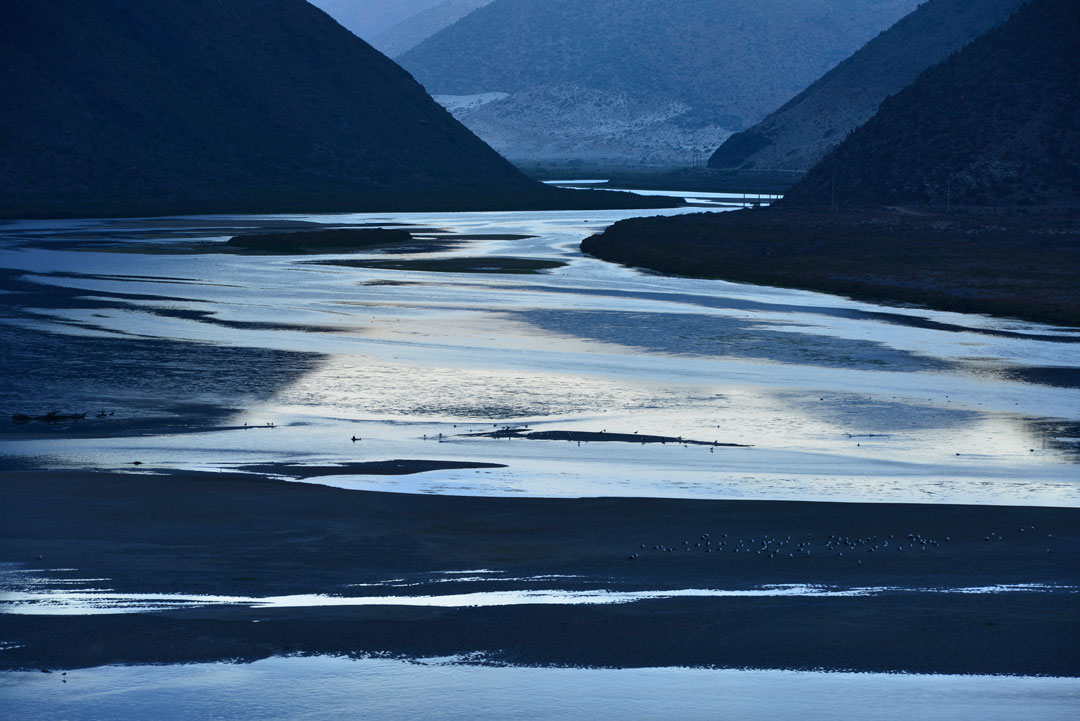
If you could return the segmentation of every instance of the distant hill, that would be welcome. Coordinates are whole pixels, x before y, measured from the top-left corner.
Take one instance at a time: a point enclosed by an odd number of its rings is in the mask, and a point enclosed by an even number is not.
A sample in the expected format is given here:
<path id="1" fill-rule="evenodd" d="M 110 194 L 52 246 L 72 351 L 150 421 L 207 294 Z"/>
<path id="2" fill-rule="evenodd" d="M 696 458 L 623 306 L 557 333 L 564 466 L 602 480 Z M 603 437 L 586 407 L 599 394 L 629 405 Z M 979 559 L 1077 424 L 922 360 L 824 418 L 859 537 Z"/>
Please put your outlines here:
<path id="1" fill-rule="evenodd" d="M 443 0 L 308 0 L 324 11 L 353 33 L 369 42 L 398 23 L 440 3 Z"/>
<path id="2" fill-rule="evenodd" d="M 916 6 L 919 0 L 560 0 L 496 0 L 431 37 L 397 58 L 433 95 L 453 109 L 457 117 L 504 154 L 517 161 L 605 160 L 629 163 L 687 164 L 695 154 L 710 153 L 730 134 L 762 118 Z"/>
<path id="3" fill-rule="evenodd" d="M 388 204 L 399 207 L 436 198 L 441 206 L 472 202 L 476 195 L 545 192 L 458 123 L 402 69 L 303 0 L 186 0 L 182 3 L 117 0 L 36 0 L 7 4 L 0 32 L 0 84 L 4 89 L 0 126 L 0 214 L 5 217 L 370 207 Z"/>
<path id="4" fill-rule="evenodd" d="M 398 56 L 414 47 L 424 40 L 459 20 L 466 15 L 488 4 L 493 0 L 444 0 L 439 3 L 401 21 L 375 36 L 371 41 L 372 45 L 392 58 Z"/>
<path id="5" fill-rule="evenodd" d="M 709 160 L 709 167 L 721 169 L 762 169 L 807 171 L 853 130 L 871 117 L 885 98 L 912 83 L 922 71 L 943 60 L 989 29 L 1005 21 L 1025 0 L 929 0 L 842 62 L 758 124 L 727 139 Z"/>
<path id="6" fill-rule="evenodd" d="M 983 35 L 960 52 L 922 74 L 915 83 L 885 101 L 876 115 L 836 148 L 788 193 L 782 206 L 873 205 L 1080 206 L 1080 4 L 1074 0 L 1032 0 L 1005 23 Z"/>

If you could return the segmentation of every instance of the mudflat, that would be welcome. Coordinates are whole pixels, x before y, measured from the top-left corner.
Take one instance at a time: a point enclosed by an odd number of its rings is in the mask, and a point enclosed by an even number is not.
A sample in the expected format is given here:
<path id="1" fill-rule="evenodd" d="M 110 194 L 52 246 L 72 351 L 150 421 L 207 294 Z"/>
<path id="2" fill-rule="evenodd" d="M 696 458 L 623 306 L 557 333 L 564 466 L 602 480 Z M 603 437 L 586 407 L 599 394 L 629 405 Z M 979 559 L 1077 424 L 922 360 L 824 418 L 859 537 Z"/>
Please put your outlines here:
<path id="1" fill-rule="evenodd" d="M 678 597 L 599 605 L 424 606 L 394 605 L 264 607 L 237 604 L 106 615 L 0 615 L 0 668 L 73 668 L 115 663 L 172 662 L 259 658 L 282 653 L 328 653 L 421 656 L 482 652 L 493 661 L 596 666 L 696 666 L 849 669 L 875 671 L 1080 675 L 1080 509 L 1060 508 L 607 498 L 558 499 L 434 496 L 352 491 L 243 474 L 185 473 L 154 475 L 68 471 L 0 472 L 0 559 L 19 568 L 95 580 L 87 585 L 123 593 L 209 594 L 261 598 L 296 594 L 418 596 L 540 589 L 624 592 L 690 589 L 758 589 L 771 585 L 813 584 L 841 590 L 889 588 L 854 596 Z M 1039 583 L 1036 591 L 985 593 L 974 588 Z"/>

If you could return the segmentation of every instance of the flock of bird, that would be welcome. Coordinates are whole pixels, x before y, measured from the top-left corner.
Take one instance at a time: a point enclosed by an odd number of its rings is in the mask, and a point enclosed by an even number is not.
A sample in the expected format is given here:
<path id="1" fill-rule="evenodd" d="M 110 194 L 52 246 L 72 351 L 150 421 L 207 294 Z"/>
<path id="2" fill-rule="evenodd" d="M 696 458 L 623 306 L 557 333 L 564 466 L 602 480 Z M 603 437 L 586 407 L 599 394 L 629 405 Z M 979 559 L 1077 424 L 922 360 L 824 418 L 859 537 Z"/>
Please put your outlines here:
<path id="1" fill-rule="evenodd" d="M 629 555 L 629 561 L 641 558 L 641 552 L 677 553 L 683 552 L 745 554 L 768 559 L 785 558 L 808 558 L 815 554 L 838 557 L 896 552 L 926 552 L 941 548 L 943 543 L 952 543 L 952 537 L 948 535 L 941 539 L 931 538 L 915 532 L 910 532 L 897 539 L 896 535 L 855 537 L 831 534 L 823 539 L 815 539 L 814 534 L 809 532 L 802 540 L 793 540 L 791 536 L 772 536 L 765 534 L 759 537 L 730 539 L 726 533 L 713 537 L 707 532 L 692 540 L 683 540 L 680 545 L 656 544 L 651 546 L 640 544 L 638 551 Z M 1018 533 L 1025 534 L 1024 538 L 1035 540 L 1040 536 L 1034 525 L 1018 528 Z M 984 542 L 1004 542 L 1006 538 L 995 531 L 984 536 Z M 1053 553 L 1049 545 L 1053 538 L 1053 534 L 1046 534 L 1046 553 Z M 856 559 L 858 565 L 862 565 L 862 559 Z"/>

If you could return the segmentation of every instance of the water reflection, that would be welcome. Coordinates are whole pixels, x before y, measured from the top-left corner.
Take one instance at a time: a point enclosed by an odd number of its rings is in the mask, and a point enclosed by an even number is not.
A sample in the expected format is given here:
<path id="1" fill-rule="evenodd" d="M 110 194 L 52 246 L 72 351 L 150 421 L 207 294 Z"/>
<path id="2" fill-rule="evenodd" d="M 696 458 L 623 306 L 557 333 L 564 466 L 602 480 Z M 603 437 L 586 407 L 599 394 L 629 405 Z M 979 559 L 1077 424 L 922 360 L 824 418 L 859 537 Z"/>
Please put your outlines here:
<path id="1" fill-rule="evenodd" d="M 60 616 L 143 613 L 212 606 L 235 605 L 262 609 L 380 606 L 463 608 L 540 605 L 603 605 L 635 603 L 641 601 L 689 598 L 844 598 L 869 597 L 895 593 L 974 594 L 1045 593 L 1077 593 L 1077 587 L 1039 584 L 1018 584 L 956 588 L 863 587 L 845 589 L 803 584 L 787 584 L 744 589 L 680 589 L 633 591 L 540 589 L 471 592 L 458 594 L 346 596 L 318 594 L 301 594 L 267 597 L 149 593 L 120 593 L 103 590 L 76 590 L 56 589 L 33 591 L 0 591 L 0 613 L 15 615 L 55 615 Z"/>
<path id="2" fill-rule="evenodd" d="M 426 492 L 562 495 L 605 494 L 1080 505 L 1075 469 L 1080 404 L 1074 332 L 1001 319 L 881 307 L 813 293 L 639 273 L 584 257 L 576 249 L 582 237 L 633 212 L 575 212 L 223 217 L 10 223 L 0 228 L 0 303 L 5 310 L 0 331 L 10 352 L 0 360 L 0 402 L 14 411 L 117 411 L 103 423 L 18 427 L 0 418 L 0 455 L 49 459 L 53 466 L 117 468 L 138 460 L 159 469 L 232 467 L 239 463 L 285 462 L 329 465 L 394 458 L 434 458 L 507 464 L 499 474 L 443 471 L 391 483 L 353 476 L 323 482 Z M 308 257 L 89 252 L 95 246 L 213 242 L 252 228 L 288 229 L 342 224 L 399 225 L 456 233 L 460 243 L 399 256 L 401 260 L 510 257 L 567 264 L 542 276 L 477 275 L 311 265 Z M 539 429 L 672 435 L 754 446 L 730 452 L 668 448 L 625 450 L 462 438 L 464 430 L 526 422 Z M 241 428 L 275 422 L 273 442 Z"/>
<path id="3" fill-rule="evenodd" d="M 773 330 L 768 320 L 691 314 L 567 311 L 525 311 L 516 315 L 542 329 L 649 351 L 669 354 L 753 359 L 765 362 L 858 369 L 873 369 L 905 372 L 950 370 L 953 364 L 937 359 L 897 350 L 879 342 L 836 338 L 821 334 L 816 328 L 808 327 L 801 333 L 787 325 L 785 330 Z"/>
<path id="4" fill-rule="evenodd" d="M 19 719 L 155 718 L 162 721 L 227 717 L 233 719 L 298 718 L 469 721 L 531 719 L 718 719 L 718 714 L 743 721 L 816 718 L 857 718 L 872 721 L 925 718 L 947 721 L 1001 721 L 1027 718 L 1054 721 L 1073 718 L 1080 699 L 1080 683 L 1076 679 L 985 676 L 947 676 L 669 668 L 611 669 L 539 668 L 482 665 L 483 657 L 461 657 L 407 661 L 382 658 L 284 657 L 243 664 L 198 664 L 178 666 L 104 667 L 43 674 L 38 671 L 0 673 L 0 687 L 8 714 Z"/>

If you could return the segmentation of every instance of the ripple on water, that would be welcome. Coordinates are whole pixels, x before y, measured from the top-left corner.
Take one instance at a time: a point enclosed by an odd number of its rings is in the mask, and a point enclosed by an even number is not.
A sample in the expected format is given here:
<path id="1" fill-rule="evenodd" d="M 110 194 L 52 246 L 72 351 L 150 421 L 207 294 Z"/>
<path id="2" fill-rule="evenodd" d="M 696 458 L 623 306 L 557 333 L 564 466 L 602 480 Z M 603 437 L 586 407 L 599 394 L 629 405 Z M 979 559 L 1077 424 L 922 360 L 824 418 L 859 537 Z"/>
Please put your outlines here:
<path id="1" fill-rule="evenodd" d="M 301 718 L 337 719 L 510 721 L 530 719 L 717 719 L 717 713 L 742 721 L 818 718 L 858 718 L 865 721 L 929 718 L 951 721 L 1013 721 L 1021 717 L 1049 721 L 1073 719 L 1080 697 L 1078 679 L 984 676 L 948 676 L 674 668 L 603 669 L 524 667 L 480 665 L 480 656 L 407 661 L 382 658 L 294 657 L 272 658 L 248 664 L 196 664 L 177 666 L 115 666 L 74 670 L 66 673 L 12 672 L 0 674 L 6 712 L 19 719 L 153 718 L 162 721 L 226 717 L 233 719 Z"/>

